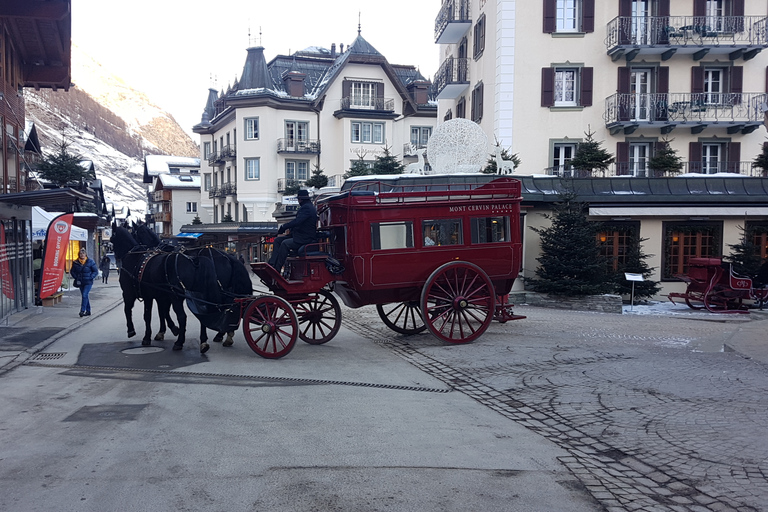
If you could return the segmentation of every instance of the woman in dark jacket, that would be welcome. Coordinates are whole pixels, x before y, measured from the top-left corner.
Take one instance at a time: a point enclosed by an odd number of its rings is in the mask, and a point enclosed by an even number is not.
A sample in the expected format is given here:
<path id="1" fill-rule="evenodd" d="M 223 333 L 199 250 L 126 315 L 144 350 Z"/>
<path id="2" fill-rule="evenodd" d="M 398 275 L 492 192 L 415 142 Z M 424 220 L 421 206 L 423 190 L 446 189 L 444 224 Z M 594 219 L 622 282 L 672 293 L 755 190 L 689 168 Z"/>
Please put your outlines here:
<path id="1" fill-rule="evenodd" d="M 81 294 L 81 310 L 79 314 L 80 317 L 91 315 L 91 311 L 89 299 L 89 293 L 95 279 L 98 275 L 98 268 L 94 260 L 87 257 L 86 249 L 82 248 L 79 252 L 79 258 L 73 261 L 72 267 L 70 273 L 74 281 L 74 286 L 80 288 Z"/>
<path id="2" fill-rule="evenodd" d="M 109 279 L 111 260 L 107 255 L 104 255 L 100 262 L 99 267 L 102 273 L 102 281 L 104 284 L 108 284 L 108 277 Z"/>

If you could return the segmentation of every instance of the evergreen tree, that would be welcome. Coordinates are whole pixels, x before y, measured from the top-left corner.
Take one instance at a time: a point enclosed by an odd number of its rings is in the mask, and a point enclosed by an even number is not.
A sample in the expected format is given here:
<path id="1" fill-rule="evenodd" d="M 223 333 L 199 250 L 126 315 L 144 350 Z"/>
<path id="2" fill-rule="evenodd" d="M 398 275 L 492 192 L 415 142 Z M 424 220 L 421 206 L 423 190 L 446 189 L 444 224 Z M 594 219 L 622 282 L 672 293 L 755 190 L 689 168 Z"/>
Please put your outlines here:
<path id="1" fill-rule="evenodd" d="M 768 144 L 764 143 L 761 146 L 761 153 L 753 160 L 752 167 L 760 170 L 762 176 L 768 176 Z"/>
<path id="2" fill-rule="evenodd" d="M 229 223 L 234 222 L 233 218 L 232 218 L 231 214 L 227 213 L 227 215 L 226 213 L 222 219 L 223 224 L 224 223 Z"/>
<path id="3" fill-rule="evenodd" d="M 497 166 L 496 157 L 495 153 L 491 153 L 489 158 L 485 167 L 481 171 L 482 173 L 489 174 L 497 174 L 498 172 Z M 502 147 L 501 152 L 502 158 L 505 160 L 512 160 L 514 169 L 517 169 L 521 162 L 519 155 L 517 153 L 513 154 L 510 154 L 510 150 Z"/>
<path id="4" fill-rule="evenodd" d="M 311 187 L 318 189 L 327 186 L 328 182 L 328 177 L 324 175 L 324 171 L 320 168 L 318 164 L 314 164 L 314 168 L 312 171 L 312 175 L 306 182 L 306 186 Z"/>
<path id="5" fill-rule="evenodd" d="M 289 196 L 296 195 L 302 187 L 301 183 L 295 180 L 288 180 L 284 191 L 283 192 L 284 196 Z"/>
<path id="6" fill-rule="evenodd" d="M 537 278 L 532 281 L 536 291 L 555 295 L 572 296 L 594 295 L 611 292 L 612 286 L 606 268 L 606 262 L 601 256 L 595 239 L 600 226 L 587 220 L 587 204 L 576 201 L 575 193 L 567 192 L 560 195 L 560 202 L 555 205 L 553 214 L 545 216 L 553 222 L 549 228 L 530 228 L 539 234 L 541 242 L 541 255 L 537 260 L 540 265 L 536 270 Z"/>
<path id="7" fill-rule="evenodd" d="M 193 225 L 198 225 L 203 224 L 201 219 L 200 219 L 199 215 L 196 215 L 192 222 Z"/>
<path id="8" fill-rule="evenodd" d="M 642 249 L 642 243 L 649 239 L 645 239 L 637 238 L 636 242 L 631 245 L 627 250 L 626 258 L 624 264 L 619 264 L 617 270 L 611 274 L 614 286 L 614 293 L 622 295 L 631 295 L 632 291 L 632 283 L 626 279 L 625 273 L 641 274 L 645 280 L 641 282 L 634 282 L 634 295 L 635 299 L 649 299 L 656 295 L 661 289 L 657 281 L 650 280 L 653 270 L 645 261 L 651 256 L 644 253 Z"/>
<path id="9" fill-rule="evenodd" d="M 390 148 L 385 146 L 384 149 L 384 155 L 380 156 L 377 156 L 373 166 L 373 174 L 378 175 L 387 175 L 402 174 L 405 168 L 405 166 L 395 158 L 395 156 L 390 153 Z"/>
<path id="10" fill-rule="evenodd" d="M 364 160 L 361 155 L 357 160 L 353 161 L 353 162 L 349 171 L 343 175 L 344 180 L 354 176 L 365 176 L 371 174 L 371 170 Z"/>
<path id="11" fill-rule="evenodd" d="M 655 152 L 655 154 L 649 159 L 648 164 L 652 177 L 662 177 L 666 175 L 673 175 L 679 173 L 683 167 L 683 159 L 677 153 L 677 151 L 672 149 L 670 143 L 674 139 L 670 140 L 666 139 L 661 140 L 663 147 Z"/>
<path id="12" fill-rule="evenodd" d="M 95 179 L 95 176 L 81 165 L 82 157 L 78 155 L 69 152 L 69 145 L 63 139 L 55 154 L 44 157 L 38 168 L 40 177 L 53 183 L 59 187 L 64 187 L 70 184 L 75 184 L 79 185 L 84 181 L 90 179 Z"/>
<path id="13" fill-rule="evenodd" d="M 722 258 L 726 261 L 732 263 L 734 272 L 744 276 L 753 277 L 757 275 L 761 266 L 764 262 L 760 256 L 760 247 L 753 242 L 753 237 L 756 231 L 755 230 L 760 228 L 747 229 L 742 226 L 738 226 L 742 234 L 740 242 L 736 244 L 728 244 L 731 250 L 731 254 Z"/>
<path id="14" fill-rule="evenodd" d="M 615 159 L 606 150 L 602 148 L 602 141 L 595 141 L 593 137 L 595 132 L 591 131 L 588 126 L 588 131 L 585 132 L 586 140 L 580 143 L 577 148 L 573 158 L 570 162 L 571 166 L 574 170 L 574 177 L 592 177 L 594 172 L 597 171 L 604 173 Z"/>

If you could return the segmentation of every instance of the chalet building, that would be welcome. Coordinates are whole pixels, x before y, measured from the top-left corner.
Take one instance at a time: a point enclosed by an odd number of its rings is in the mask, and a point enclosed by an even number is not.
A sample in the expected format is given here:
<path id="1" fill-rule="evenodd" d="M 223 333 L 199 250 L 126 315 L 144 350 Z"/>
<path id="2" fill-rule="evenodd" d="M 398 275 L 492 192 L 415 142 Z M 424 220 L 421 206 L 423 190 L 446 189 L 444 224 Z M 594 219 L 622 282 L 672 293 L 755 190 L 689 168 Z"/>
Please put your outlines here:
<path id="1" fill-rule="evenodd" d="M 146 222 L 150 228 L 162 237 L 171 237 L 179 234 L 182 225 L 189 224 L 198 216 L 198 207 L 200 199 L 200 159 L 185 157 L 158 155 L 146 155 L 145 160 L 143 181 L 148 187 L 148 211 Z"/>
<path id="2" fill-rule="evenodd" d="M 25 149 L 26 145 L 24 91 L 28 87 L 67 91 L 71 84 L 71 0 L 55 0 L 39 1 L 26 1 L 4 2 L 0 5 L 0 321 L 13 313 L 34 305 L 34 294 L 32 264 L 32 241 L 27 235 L 32 232 L 32 206 L 44 206 L 66 204 L 71 208 L 76 201 L 93 199 L 88 195 L 67 189 L 52 190 L 34 190 L 37 186 L 28 186 L 28 170 L 32 162 L 26 162 Z"/>
<path id="3" fill-rule="evenodd" d="M 752 163 L 766 140 L 764 121 L 768 103 L 766 72 L 768 68 L 768 0 L 546 0 L 526 3 L 512 0 L 444 0 L 435 19 L 435 43 L 440 45 L 441 64 L 435 78 L 439 122 L 458 117 L 476 121 L 490 139 L 517 154 L 522 162 L 516 173 L 524 179 L 525 230 L 524 278 L 534 278 L 540 248 L 538 237 L 529 227 L 549 226 L 542 214 L 549 213 L 559 191 L 574 190 L 590 205 L 590 218 L 607 224 L 599 240 L 605 254 L 620 263 L 629 244 L 641 243 L 664 294 L 685 288 L 673 275 L 686 272 L 689 257 L 728 255 L 741 236 L 740 227 L 746 227 L 766 258 L 765 232 L 768 228 L 768 180 Z M 569 163 L 586 132 L 594 132 L 593 138 L 616 159 L 607 171 L 584 178 L 575 174 Z M 667 142 L 684 161 L 679 177 L 667 176 L 651 169 L 648 162 Z"/>
<path id="4" fill-rule="evenodd" d="M 416 162 L 415 148 L 425 147 L 436 122 L 436 104 L 430 96 L 431 85 L 414 66 L 392 64 L 357 32 L 358 36 L 349 47 L 332 45 L 330 49 L 314 47 L 289 55 L 279 55 L 267 63 L 262 46 L 248 49 L 241 77 L 225 91 L 210 90 L 201 121 L 192 131 L 200 135 L 202 190 L 200 217 L 204 222 L 218 224 L 225 218 L 234 221 L 221 229 L 255 235 L 254 229 L 275 232 L 275 217 L 282 209 L 283 195 L 289 196 L 310 177 L 314 168 L 322 169 L 332 185 L 341 185 L 342 175 L 350 169 L 352 162 L 361 158 L 370 164 L 387 149 L 397 158 L 408 163 Z"/>

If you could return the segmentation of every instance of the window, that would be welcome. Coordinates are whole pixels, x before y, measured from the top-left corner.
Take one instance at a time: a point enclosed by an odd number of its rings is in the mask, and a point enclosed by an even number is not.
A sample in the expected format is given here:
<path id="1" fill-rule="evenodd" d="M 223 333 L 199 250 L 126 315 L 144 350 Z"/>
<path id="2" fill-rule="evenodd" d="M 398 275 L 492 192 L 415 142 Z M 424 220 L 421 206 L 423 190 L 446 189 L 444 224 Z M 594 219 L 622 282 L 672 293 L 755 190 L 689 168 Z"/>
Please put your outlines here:
<path id="1" fill-rule="evenodd" d="M 246 158 L 244 164 L 245 162 L 245 180 L 260 180 L 260 158 Z"/>
<path id="2" fill-rule="evenodd" d="M 211 187 L 211 174 L 209 173 L 205 173 L 204 176 L 204 191 L 209 191 Z"/>
<path id="3" fill-rule="evenodd" d="M 631 142 L 629 145 L 629 174 L 636 177 L 648 177 L 648 163 L 651 151 L 651 143 L 641 143 Z"/>
<path id="4" fill-rule="evenodd" d="M 354 107 L 359 108 L 374 108 L 377 88 L 375 83 L 357 82 L 353 82 L 352 84 L 350 104 Z"/>
<path id="5" fill-rule="evenodd" d="M 704 223 L 700 224 L 666 223 L 664 227 L 664 254 L 663 279 L 674 279 L 676 275 L 688 274 L 688 263 L 691 258 L 713 258 L 720 257 L 721 253 L 720 243 L 722 228 L 722 223 Z"/>
<path id="6" fill-rule="evenodd" d="M 259 139 L 259 118 L 244 118 L 245 128 L 245 140 L 255 140 Z"/>
<path id="7" fill-rule="evenodd" d="M 720 172 L 720 165 L 721 167 L 723 149 L 721 143 L 702 143 L 702 167 L 701 172 L 705 174 L 714 174 Z"/>
<path id="8" fill-rule="evenodd" d="M 423 243 L 425 247 L 436 246 L 455 245 L 459 245 L 463 244 L 462 229 L 462 224 L 461 219 L 443 219 L 439 220 L 426 220 L 422 221 Z"/>
<path id="9" fill-rule="evenodd" d="M 461 97 L 458 101 L 456 107 L 456 117 L 459 118 L 466 118 L 466 102 L 465 97 Z"/>
<path id="10" fill-rule="evenodd" d="M 210 157 L 211 153 L 211 142 L 204 142 L 203 147 L 203 158 L 207 160 Z"/>
<path id="11" fill-rule="evenodd" d="M 746 225 L 746 232 L 745 232 L 755 246 L 756 252 L 759 256 L 761 260 L 765 261 L 768 257 L 768 224 L 757 222 L 747 222 Z"/>
<path id="12" fill-rule="evenodd" d="M 484 86 L 482 82 L 473 89 L 471 98 L 472 104 L 472 108 L 471 113 L 472 117 L 472 121 L 478 123 L 482 120 L 483 112 L 483 100 Z"/>
<path id="13" fill-rule="evenodd" d="M 352 121 L 351 126 L 351 142 L 356 143 L 367 143 L 384 144 L 384 123 Z"/>
<path id="14" fill-rule="evenodd" d="M 704 68 L 704 103 L 717 105 L 722 103 L 722 93 L 724 93 L 723 78 L 723 70 L 720 68 Z"/>
<path id="15" fill-rule="evenodd" d="M 289 146 L 294 146 L 296 142 L 306 142 L 308 139 L 308 122 L 286 121 L 285 126 L 285 136 Z"/>
<path id="16" fill-rule="evenodd" d="M 709 105 L 722 106 L 731 106 L 741 104 L 743 88 L 743 66 L 702 66 L 692 68 L 691 103 L 691 112 L 703 112 Z"/>
<path id="17" fill-rule="evenodd" d="M 570 172 L 570 162 L 576 151 L 577 147 L 577 143 L 554 143 L 553 146 L 552 174 L 561 176 L 566 175 Z"/>
<path id="18" fill-rule="evenodd" d="M 308 178 L 308 161 L 286 161 L 286 179 L 289 180 L 306 181 Z"/>
<path id="19" fill-rule="evenodd" d="M 189 213 L 197 213 L 197 202 L 186 202 L 186 212 Z"/>
<path id="20" fill-rule="evenodd" d="M 627 258 L 631 248 L 638 243 L 638 233 L 639 225 L 634 224 L 618 225 L 605 225 L 597 236 L 597 241 L 601 257 L 605 260 L 609 270 L 614 272 L 625 266 L 627 262 Z"/>
<path id="21" fill-rule="evenodd" d="M 472 244 L 492 243 L 503 242 L 509 242 L 510 222 L 509 217 L 503 216 L 498 217 L 484 217 L 471 219 L 471 240 Z"/>
<path id="22" fill-rule="evenodd" d="M 415 127 L 411 127 L 410 134 L 410 142 L 414 147 L 419 148 L 423 148 L 427 146 L 430 137 L 432 132 L 432 127 L 417 127 L 413 126 Z"/>
<path id="23" fill-rule="evenodd" d="M 592 105 L 593 89 L 593 67 L 566 67 L 554 66 L 542 69 L 541 107 L 583 107 Z"/>
<path id="24" fill-rule="evenodd" d="M 486 17 L 483 13 L 478 19 L 477 23 L 475 24 L 473 36 L 473 57 L 476 59 L 480 57 L 484 51 L 485 43 Z"/>
<path id="25" fill-rule="evenodd" d="M 594 32 L 594 22 L 595 0 L 544 0 L 544 10 L 543 31 L 546 33 L 561 33 L 566 34 Z"/>
<path id="26" fill-rule="evenodd" d="M 399 221 L 393 222 L 371 223 L 372 250 L 383 250 L 405 248 L 414 248 L 413 233 L 413 223 L 409 221 Z"/>

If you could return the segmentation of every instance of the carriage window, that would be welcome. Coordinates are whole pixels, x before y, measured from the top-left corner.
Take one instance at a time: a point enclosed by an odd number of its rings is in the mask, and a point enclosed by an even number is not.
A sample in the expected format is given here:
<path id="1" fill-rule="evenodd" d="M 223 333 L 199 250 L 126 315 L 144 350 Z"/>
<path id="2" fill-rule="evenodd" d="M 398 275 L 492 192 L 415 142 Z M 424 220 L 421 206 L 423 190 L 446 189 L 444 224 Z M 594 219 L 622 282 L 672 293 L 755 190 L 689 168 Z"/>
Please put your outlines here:
<path id="1" fill-rule="evenodd" d="M 413 236 L 413 222 L 383 222 L 381 223 L 371 223 L 372 241 L 372 250 L 382 250 L 414 247 Z"/>
<path id="2" fill-rule="evenodd" d="M 510 232 L 509 225 L 509 217 L 503 216 L 501 217 L 489 217 L 475 218 L 471 219 L 471 235 L 473 244 L 484 243 L 506 242 L 510 241 L 508 234 Z"/>
<path id="3" fill-rule="evenodd" d="M 461 219 L 443 219 L 439 220 L 426 220 L 422 222 L 422 226 L 424 238 L 424 247 L 432 246 L 459 245 L 463 243 L 461 224 Z"/>

